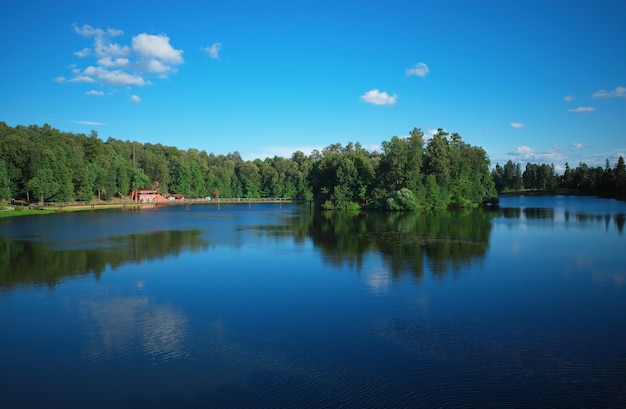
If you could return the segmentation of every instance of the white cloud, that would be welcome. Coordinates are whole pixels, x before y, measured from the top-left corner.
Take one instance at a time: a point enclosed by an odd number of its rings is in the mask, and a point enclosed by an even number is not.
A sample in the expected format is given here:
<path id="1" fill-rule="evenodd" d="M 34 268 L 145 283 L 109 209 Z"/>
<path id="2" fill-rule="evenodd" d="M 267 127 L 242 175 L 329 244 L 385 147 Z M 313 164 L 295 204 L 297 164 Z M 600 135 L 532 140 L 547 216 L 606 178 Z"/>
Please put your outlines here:
<path id="1" fill-rule="evenodd" d="M 509 155 L 518 156 L 520 160 L 528 162 L 551 163 L 564 160 L 564 155 L 559 151 L 561 150 L 555 148 L 543 151 L 538 151 L 530 147 L 526 146 L 520 146 L 508 153 Z"/>
<path id="2" fill-rule="evenodd" d="M 83 58 L 88 56 L 91 55 L 91 49 L 89 48 L 83 48 L 82 50 L 75 52 L 74 51 L 74 55 L 78 56 L 79 58 Z"/>
<path id="3" fill-rule="evenodd" d="M 607 91 L 603 89 L 599 90 L 592 94 L 592 98 L 610 98 L 617 97 L 626 98 L 626 87 L 617 86 L 613 91 Z"/>
<path id="4" fill-rule="evenodd" d="M 392 95 L 388 95 L 387 92 L 382 92 L 377 89 L 373 89 L 368 91 L 360 97 L 362 101 L 372 104 L 377 105 L 394 105 L 397 99 L 397 94 Z"/>
<path id="5" fill-rule="evenodd" d="M 261 152 L 253 153 L 249 153 L 241 156 L 243 159 L 252 161 L 256 159 L 275 158 L 273 157 L 291 158 L 295 152 L 300 151 L 309 156 L 315 150 L 322 152 L 323 147 L 312 147 L 304 146 L 298 147 L 276 146 L 265 146 L 260 148 Z"/>
<path id="6" fill-rule="evenodd" d="M 575 99 L 575 97 L 571 95 L 567 95 L 563 98 L 565 102 L 569 102 Z"/>
<path id="7" fill-rule="evenodd" d="M 110 70 L 100 67 L 89 66 L 83 70 L 75 73 L 75 77 L 69 80 L 69 82 L 97 82 L 111 86 L 143 86 L 151 84 L 142 77 L 142 76 L 121 70 Z"/>
<path id="8" fill-rule="evenodd" d="M 223 45 L 219 42 L 215 42 L 210 46 L 204 47 L 203 50 L 213 59 L 219 59 L 219 53 Z"/>
<path id="9" fill-rule="evenodd" d="M 86 92 L 86 95 L 101 96 L 105 95 L 103 91 L 89 90 L 91 91 Z"/>
<path id="10" fill-rule="evenodd" d="M 98 64 L 103 66 L 110 67 L 124 67 L 128 66 L 130 62 L 128 58 L 113 58 L 109 56 L 108 56 L 101 58 L 98 60 Z"/>
<path id="11" fill-rule="evenodd" d="M 285 146 L 263 146 L 258 148 L 258 152 L 254 152 L 242 153 L 242 159 L 252 161 L 256 159 L 259 159 L 263 160 L 267 158 L 281 157 L 289 159 L 298 151 L 303 152 L 306 156 L 310 156 L 315 151 L 321 152 L 326 148 L 323 146 L 297 146 L 293 147 Z M 383 151 L 380 145 L 371 145 L 363 148 L 368 152 Z"/>
<path id="12" fill-rule="evenodd" d="M 132 102 L 138 103 L 141 102 L 141 98 L 139 96 L 135 95 L 131 95 L 130 100 Z"/>
<path id="13" fill-rule="evenodd" d="M 125 33 L 121 30 L 113 29 L 104 30 L 87 25 L 80 26 L 73 24 L 73 30 L 79 35 L 92 40 L 92 45 L 74 53 L 74 55 L 82 59 L 93 58 L 95 62 L 83 68 L 72 65 L 72 75 L 69 79 L 62 76 L 55 78 L 55 82 L 88 83 L 98 83 L 103 86 L 117 87 L 140 86 L 151 85 L 150 76 L 154 75 L 161 78 L 167 77 L 168 74 L 177 72 L 176 66 L 184 62 L 182 50 L 175 49 L 170 43 L 168 35 L 154 35 L 143 33 L 133 37 L 130 46 L 111 41 Z M 87 95 L 97 95 L 90 91 Z"/>
<path id="14" fill-rule="evenodd" d="M 512 122 L 508 125 L 512 128 L 516 129 L 520 129 L 524 127 L 524 124 L 522 123 L 516 122 Z"/>
<path id="15" fill-rule="evenodd" d="M 84 125 L 99 126 L 104 126 L 107 124 L 100 122 L 91 121 L 81 120 L 74 120 L 70 122 L 73 122 Z"/>
<path id="16" fill-rule="evenodd" d="M 94 28 L 91 26 L 86 24 L 81 27 L 80 28 L 75 22 L 72 26 L 75 32 L 84 37 L 102 37 L 106 36 L 113 37 L 118 36 L 123 34 L 123 30 L 113 29 L 108 29 L 105 31 L 101 29 Z"/>
<path id="17" fill-rule="evenodd" d="M 596 108 L 589 106 L 582 106 L 580 107 L 575 108 L 571 109 L 568 109 L 568 112 L 592 112 L 596 111 Z"/>
<path id="18" fill-rule="evenodd" d="M 415 76 L 424 77 L 429 73 L 429 69 L 427 65 L 423 62 L 418 62 L 418 63 L 413 66 L 413 67 L 405 69 L 405 74 L 407 77 L 410 76 Z"/>
<path id="19" fill-rule="evenodd" d="M 183 62 L 182 54 L 182 50 L 175 50 L 169 43 L 169 37 L 162 35 L 151 35 L 143 33 L 133 38 L 132 42 L 133 50 L 140 54 L 142 56 L 149 58 L 156 58 L 168 63 L 175 64 L 179 64 Z"/>
<path id="20" fill-rule="evenodd" d="M 94 56 L 98 58 L 105 58 L 126 57 L 130 52 L 129 46 L 124 46 L 111 42 L 111 38 L 123 35 L 123 30 L 109 29 L 105 30 L 94 28 L 88 25 L 84 25 L 79 28 L 75 23 L 73 26 L 75 32 L 80 35 L 87 38 L 93 37 L 93 48 L 86 47 L 81 50 L 74 53 L 78 57 L 83 58 L 90 56 Z"/>
<path id="21" fill-rule="evenodd" d="M 513 151 L 508 154 L 517 155 L 526 155 L 531 154 L 535 151 L 533 149 L 527 146 L 519 146 Z"/>
<path id="22" fill-rule="evenodd" d="M 584 145 L 582 143 L 576 142 L 572 145 L 576 148 L 579 149 L 585 148 L 584 147 Z"/>
<path id="23" fill-rule="evenodd" d="M 427 130 L 424 134 L 424 140 L 427 141 L 433 138 L 439 131 L 439 129 L 427 129 Z M 445 128 L 441 130 L 444 132 L 446 132 Z M 408 135 L 407 136 L 408 138 Z"/>
<path id="24" fill-rule="evenodd" d="M 176 72 L 174 65 L 182 64 L 184 60 L 182 56 L 183 51 L 174 49 L 169 42 L 169 37 L 165 35 L 153 35 L 142 33 L 132 39 L 132 49 L 139 55 L 139 63 L 142 68 L 149 72 L 156 73 Z"/>

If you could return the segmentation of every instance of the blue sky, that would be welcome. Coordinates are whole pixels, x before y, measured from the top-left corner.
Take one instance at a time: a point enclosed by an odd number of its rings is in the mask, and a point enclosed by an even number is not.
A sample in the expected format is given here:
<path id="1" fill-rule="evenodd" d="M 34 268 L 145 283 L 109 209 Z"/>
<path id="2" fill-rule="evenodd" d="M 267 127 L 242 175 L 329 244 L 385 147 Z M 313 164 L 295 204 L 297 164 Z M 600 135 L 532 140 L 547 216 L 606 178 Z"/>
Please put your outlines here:
<path id="1" fill-rule="evenodd" d="M 104 2 L 4 0 L 0 4 L 0 120 L 12 125 L 48 124 L 64 131 L 83 133 L 97 131 L 100 137 L 155 143 L 222 154 L 238 151 L 245 160 L 290 155 L 297 150 L 308 153 L 335 143 L 357 142 L 372 149 L 394 136 L 406 136 L 414 126 L 429 134 L 437 128 L 459 133 L 467 143 L 485 148 L 492 162 L 553 163 L 560 170 L 565 162 L 604 166 L 606 158 L 614 165 L 619 155 L 626 155 L 626 2 L 621 0 L 441 1 L 197 1 L 157 2 L 108 0 Z"/>

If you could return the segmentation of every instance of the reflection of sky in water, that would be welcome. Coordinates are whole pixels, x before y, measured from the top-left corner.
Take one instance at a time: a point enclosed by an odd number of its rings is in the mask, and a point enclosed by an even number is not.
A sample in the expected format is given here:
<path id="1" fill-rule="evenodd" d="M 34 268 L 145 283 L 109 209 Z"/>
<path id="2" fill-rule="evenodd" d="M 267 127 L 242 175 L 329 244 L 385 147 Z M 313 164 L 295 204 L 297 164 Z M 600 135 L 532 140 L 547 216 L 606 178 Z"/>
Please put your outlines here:
<path id="1" fill-rule="evenodd" d="M 366 282 L 369 288 L 376 294 L 384 294 L 389 292 L 390 288 L 391 281 L 390 274 L 386 270 L 382 269 L 376 269 L 366 272 Z"/>
<path id="2" fill-rule="evenodd" d="M 170 305 L 157 305 L 145 296 L 122 296 L 106 300 L 96 301 L 84 301 L 79 304 L 80 313 L 84 321 L 87 346 L 85 353 L 87 360 L 113 359 L 136 353 L 134 349 L 139 348 L 159 361 L 182 357 L 185 353 L 185 347 L 187 340 L 187 319 L 181 311 Z"/>
<path id="3" fill-rule="evenodd" d="M 31 341 L 39 365 L 29 364 L 29 376 L 48 394 L 56 387 L 42 382 L 60 369 L 46 360 L 53 350 L 63 351 L 64 382 L 96 390 L 105 397 L 101 407 L 243 407 L 311 406 L 458 407 L 536 407 L 533 395 L 555 407 L 566 407 L 581 396 L 580 390 L 600 396 L 623 391 L 617 371 L 624 367 L 623 346 L 624 325 L 617 313 L 624 307 L 623 237 L 604 227 L 604 217 L 542 223 L 540 216 L 551 212 L 519 212 L 519 217 L 498 216 L 490 220 L 489 240 L 478 263 L 461 256 L 456 276 L 442 257 L 439 276 L 424 262 L 424 274 L 407 274 L 393 265 L 405 266 L 421 248 L 421 240 L 407 246 L 402 254 L 321 252 L 311 241 L 296 242 L 278 228 L 268 229 L 245 207 L 226 218 L 207 212 L 184 212 L 183 208 L 155 214 L 165 220 L 177 212 L 178 229 L 193 225 L 211 245 L 194 252 L 185 251 L 111 269 L 95 278 L 67 279 L 52 290 L 10 294 L 5 300 L 22 301 L 3 315 L 10 339 Z M 3 361 L 11 374 L 0 378 L 12 386 L 24 360 Z M 466 243 L 457 238 L 445 242 L 449 249 L 463 250 Z M 54 328 L 55 339 L 55 343 L 45 337 L 47 328 Z M 31 335 L 21 335 L 19 323 L 28 327 Z M 104 380 L 100 385 L 89 378 L 94 376 Z M 134 215 L 153 219 L 155 213 Z M 72 360 L 81 362 L 73 367 L 64 364 Z M 19 392 L 11 396 L 19 403 Z"/>

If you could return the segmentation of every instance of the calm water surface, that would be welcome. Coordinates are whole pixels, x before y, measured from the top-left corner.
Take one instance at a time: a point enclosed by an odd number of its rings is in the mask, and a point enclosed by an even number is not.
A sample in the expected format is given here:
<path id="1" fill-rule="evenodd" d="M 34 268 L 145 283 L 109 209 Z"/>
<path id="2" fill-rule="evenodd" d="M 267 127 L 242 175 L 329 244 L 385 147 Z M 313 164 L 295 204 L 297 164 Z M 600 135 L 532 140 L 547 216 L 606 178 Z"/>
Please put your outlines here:
<path id="1" fill-rule="evenodd" d="M 0 407 L 6 408 L 403 407 L 460 407 L 527 408 L 626 407 L 626 204 L 592 197 L 504 197 L 498 210 L 429 215 L 316 213 L 305 206 L 251 205 L 170 207 L 132 212 L 113 211 L 81 212 L 0 220 Z"/>

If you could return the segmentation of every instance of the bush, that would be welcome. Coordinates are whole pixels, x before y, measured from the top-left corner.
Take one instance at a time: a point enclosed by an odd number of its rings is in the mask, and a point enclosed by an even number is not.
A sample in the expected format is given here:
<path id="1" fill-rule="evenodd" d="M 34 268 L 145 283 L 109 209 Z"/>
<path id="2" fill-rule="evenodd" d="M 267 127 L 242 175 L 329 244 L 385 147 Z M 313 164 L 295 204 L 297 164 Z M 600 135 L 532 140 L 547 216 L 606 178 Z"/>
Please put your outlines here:
<path id="1" fill-rule="evenodd" d="M 387 209 L 394 211 L 404 211 L 409 210 L 413 211 L 421 208 L 419 201 L 413 193 L 412 191 L 406 188 L 403 188 L 395 192 L 394 196 L 387 199 Z"/>

